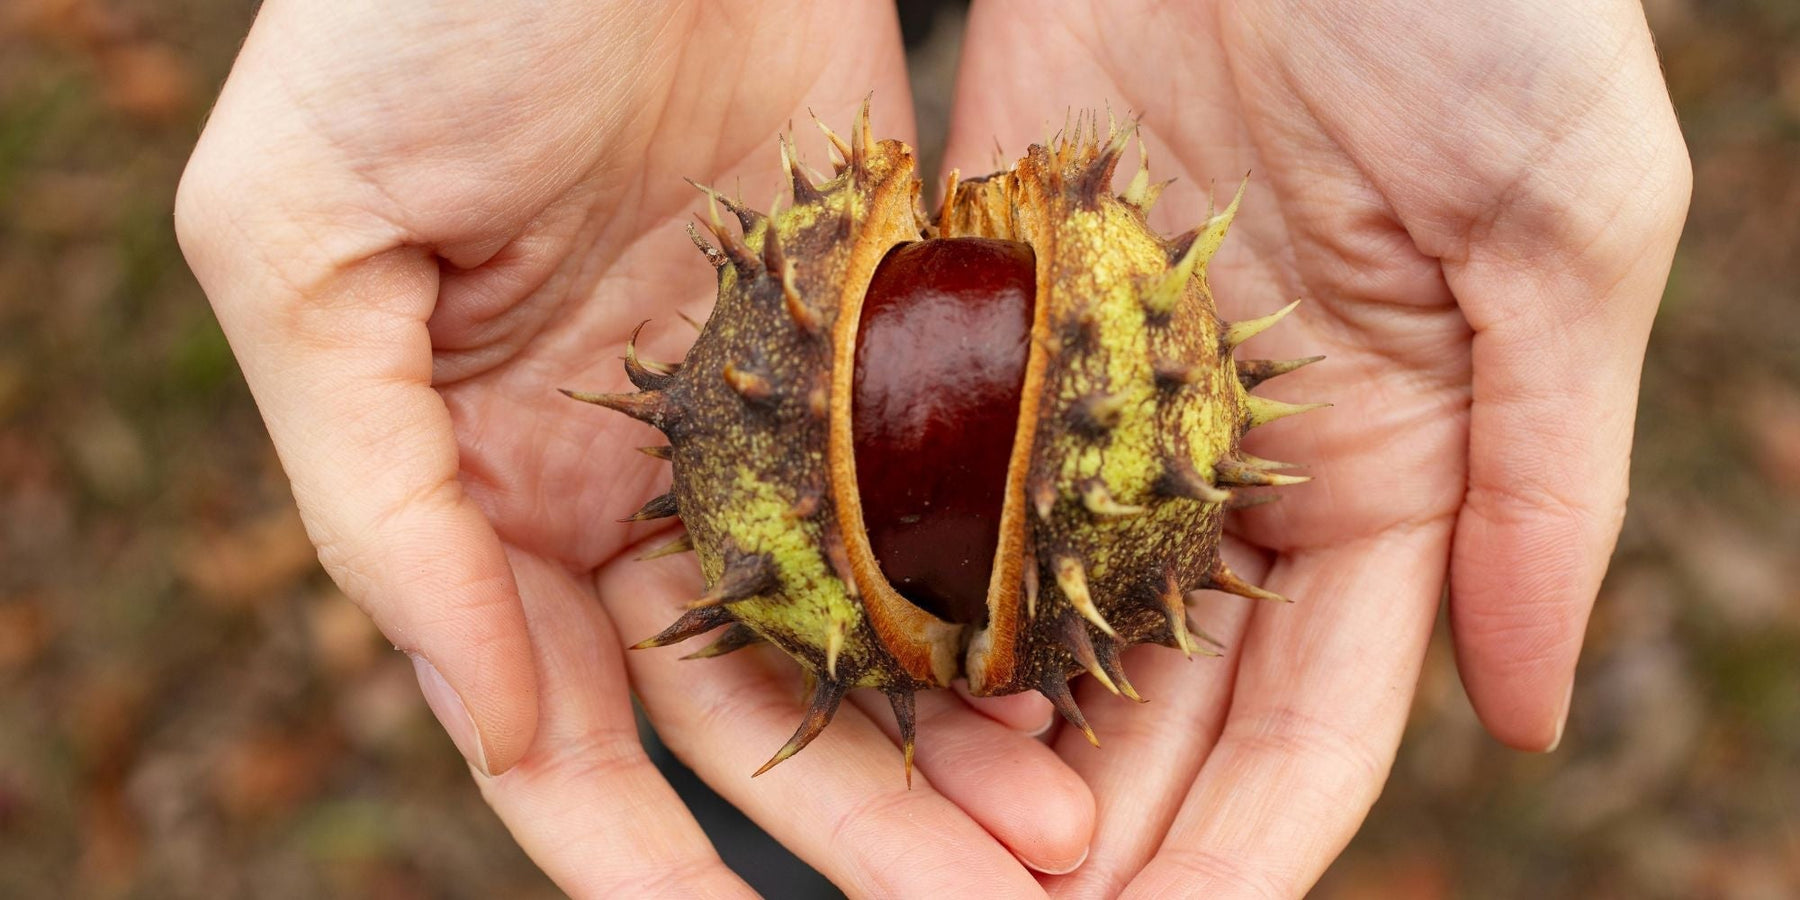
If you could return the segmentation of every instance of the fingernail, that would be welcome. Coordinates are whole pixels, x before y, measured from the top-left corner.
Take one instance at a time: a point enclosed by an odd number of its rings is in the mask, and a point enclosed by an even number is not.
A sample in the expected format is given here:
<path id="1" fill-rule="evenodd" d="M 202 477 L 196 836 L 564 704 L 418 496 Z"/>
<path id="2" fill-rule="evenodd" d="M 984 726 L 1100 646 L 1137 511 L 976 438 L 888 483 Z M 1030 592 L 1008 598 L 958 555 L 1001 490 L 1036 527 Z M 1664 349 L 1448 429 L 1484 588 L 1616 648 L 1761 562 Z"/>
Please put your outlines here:
<path id="1" fill-rule="evenodd" d="M 1080 868 L 1088 857 L 1092 846 L 1084 849 L 1081 855 L 1071 864 L 1063 868 L 1057 869 L 1038 866 L 1028 862 L 1024 863 L 1027 867 L 1043 874 L 1055 876 L 1066 875 Z"/>
<path id="2" fill-rule="evenodd" d="M 1058 721 L 1057 715 L 1053 713 L 1045 718 L 1043 724 L 1029 734 L 1030 737 L 1042 739 L 1048 736 Z"/>
<path id="3" fill-rule="evenodd" d="M 1560 745 L 1563 739 L 1572 701 L 1572 694 L 1574 685 L 1572 679 L 1565 697 L 1557 723 L 1553 739 L 1543 752 L 1547 754 L 1555 752 Z"/>
<path id="4" fill-rule="evenodd" d="M 492 775 L 487 766 L 485 752 L 475 723 L 466 705 L 434 665 L 421 654 L 409 653 L 419 685 L 428 705 L 457 748 L 469 763 L 485 775 Z"/>

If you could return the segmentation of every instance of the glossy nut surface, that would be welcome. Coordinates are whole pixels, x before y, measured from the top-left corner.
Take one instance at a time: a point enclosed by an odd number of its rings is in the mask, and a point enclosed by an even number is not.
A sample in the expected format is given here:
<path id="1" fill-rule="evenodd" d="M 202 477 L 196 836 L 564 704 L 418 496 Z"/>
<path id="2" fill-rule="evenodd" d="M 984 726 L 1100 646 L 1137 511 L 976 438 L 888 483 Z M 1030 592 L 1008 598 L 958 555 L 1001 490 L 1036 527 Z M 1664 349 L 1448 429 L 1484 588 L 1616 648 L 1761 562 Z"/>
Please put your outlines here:
<path id="1" fill-rule="evenodd" d="M 982 238 L 920 240 L 894 248 L 879 265 L 869 288 L 858 333 L 853 418 L 857 479 L 869 537 L 884 576 L 909 600 L 949 621 L 976 624 L 985 622 L 985 597 L 998 538 L 998 524 L 1028 351 L 1034 292 L 1034 255 L 1024 243 Z"/>

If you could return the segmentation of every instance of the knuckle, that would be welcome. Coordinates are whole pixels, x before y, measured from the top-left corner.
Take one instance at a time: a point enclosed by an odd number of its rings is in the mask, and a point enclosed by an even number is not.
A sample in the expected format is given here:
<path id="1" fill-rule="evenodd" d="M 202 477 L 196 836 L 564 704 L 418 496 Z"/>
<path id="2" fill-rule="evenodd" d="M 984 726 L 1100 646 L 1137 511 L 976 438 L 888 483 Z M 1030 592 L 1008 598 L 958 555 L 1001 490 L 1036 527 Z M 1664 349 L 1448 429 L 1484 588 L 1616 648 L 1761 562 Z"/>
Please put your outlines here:
<path id="1" fill-rule="evenodd" d="M 910 793 L 891 790 L 876 790 L 844 806 L 835 819 L 830 830 L 829 846 L 874 848 L 882 845 L 881 837 L 894 822 L 913 819 L 910 810 L 919 800 Z"/>
<path id="2" fill-rule="evenodd" d="M 1667 154 L 1651 175 L 1651 186 L 1656 196 L 1662 201 L 1659 205 L 1659 213 L 1663 227 L 1678 227 L 1685 222 L 1693 191 L 1694 176 L 1691 157 L 1685 144 L 1678 136 L 1672 143 L 1673 151 Z"/>
<path id="3" fill-rule="evenodd" d="M 1301 893 L 1298 889 L 1286 885 L 1275 876 L 1257 867 L 1241 856 L 1199 847 L 1166 846 L 1158 854 L 1147 871 L 1168 888 L 1151 890 L 1154 896 L 1202 895 L 1263 900 L 1291 900 Z"/>
<path id="4" fill-rule="evenodd" d="M 655 897 L 700 897 L 721 895 L 720 884 L 716 876 L 720 864 L 716 855 L 696 853 L 686 859 L 659 860 L 656 866 L 633 866 L 627 875 L 590 886 L 588 891 L 577 896 L 606 897 L 630 896 Z"/>
<path id="5" fill-rule="evenodd" d="M 1623 487 L 1602 493 L 1583 489 L 1592 485 L 1570 485 L 1549 477 L 1515 477 L 1481 484 L 1470 489 L 1464 501 L 1469 511 L 1482 518 L 1487 532 L 1512 535 L 1516 558 L 1533 560 L 1532 569 L 1558 579 L 1568 579 L 1587 569 L 1592 559 L 1607 555 L 1622 528 L 1626 514 L 1627 494 Z"/>
<path id="6" fill-rule="evenodd" d="M 1366 734 L 1284 704 L 1250 717 L 1233 717 L 1220 741 L 1250 755 L 1307 760 L 1319 793 L 1332 795 L 1318 798 L 1324 808 L 1343 809 L 1356 802 L 1365 806 L 1374 799 L 1369 787 L 1384 782 L 1393 759 L 1393 747 L 1384 751 L 1374 746 Z"/>
<path id="7" fill-rule="evenodd" d="M 638 782 L 655 777 L 653 767 L 635 729 L 596 727 L 561 743 L 540 756 L 530 757 L 500 778 L 511 777 L 515 774 L 548 779 L 571 785 L 585 785 Z"/>
<path id="8" fill-rule="evenodd" d="M 222 240 L 230 217 L 226 211 L 235 193 L 229 186 L 230 180 L 202 149 L 197 151 L 184 170 L 178 183 L 173 206 L 175 232 L 178 245 L 189 262 L 203 277 L 217 246 Z"/>
<path id="9" fill-rule="evenodd" d="M 436 513 L 456 500 L 448 493 L 454 487 L 434 483 L 409 489 L 365 511 L 323 510 L 302 502 L 303 517 L 323 568 L 345 594 L 370 614 L 385 631 L 402 621 L 411 625 L 477 629 L 477 633 L 489 633 L 495 617 L 517 607 L 510 569 L 483 552 L 471 552 L 470 544 L 443 540 L 434 530 L 442 520 Z"/>
<path id="10" fill-rule="evenodd" d="M 1524 676 L 1560 668 L 1577 654 L 1582 638 L 1579 622 L 1585 619 L 1585 608 L 1558 601 L 1521 602 L 1502 606 L 1482 605 L 1452 596 L 1452 626 L 1458 640 L 1460 659 L 1465 666 L 1480 666 L 1506 677 Z"/>
<path id="11" fill-rule="evenodd" d="M 805 711 L 794 685 L 757 659 L 744 659 L 757 651 L 751 647 L 727 658 L 707 661 L 736 670 L 727 675 L 696 680 L 692 694 L 667 702 L 653 693 L 645 693 L 642 699 L 664 745 L 684 764 L 698 772 L 709 769 L 708 753 L 740 746 L 746 723 L 800 723 Z M 787 739 L 785 733 L 769 749 L 769 753 Z"/>

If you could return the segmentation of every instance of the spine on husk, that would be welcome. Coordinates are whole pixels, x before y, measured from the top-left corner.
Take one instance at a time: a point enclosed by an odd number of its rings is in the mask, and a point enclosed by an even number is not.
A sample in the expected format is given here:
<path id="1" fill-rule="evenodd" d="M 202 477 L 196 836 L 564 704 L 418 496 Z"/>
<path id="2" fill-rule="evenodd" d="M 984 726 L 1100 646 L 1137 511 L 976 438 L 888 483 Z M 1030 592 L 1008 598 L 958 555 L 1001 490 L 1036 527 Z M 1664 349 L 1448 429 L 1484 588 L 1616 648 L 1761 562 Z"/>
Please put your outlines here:
<path id="1" fill-rule="evenodd" d="M 1206 263 L 1223 239 L 1241 198 L 1188 233 L 1162 240 L 1144 222 L 1158 190 L 1143 167 L 1118 196 L 1110 189 L 1114 171 L 1134 127 L 1075 129 L 1047 146 L 1034 146 L 1012 171 L 950 185 L 935 223 L 921 216 L 911 151 L 898 142 L 873 140 L 865 106 L 847 140 L 824 128 L 834 150 L 835 177 L 813 175 L 781 144 L 794 202 L 764 216 L 707 188 L 710 215 L 693 237 L 718 273 L 718 304 L 686 359 L 677 365 L 646 362 L 628 344 L 625 367 L 637 393 L 570 395 L 629 414 L 665 432 L 670 445 L 648 451 L 674 464 L 674 487 L 631 518 L 680 517 L 688 533 L 649 555 L 694 550 L 708 588 L 673 625 L 637 646 L 655 648 L 722 628 L 704 657 L 767 641 L 803 665 L 814 684 L 810 706 L 794 736 L 758 773 L 796 753 L 825 727 L 847 690 L 867 686 L 887 693 L 901 725 L 910 773 L 914 692 L 965 676 L 978 695 L 1039 690 L 1092 739 L 1067 683 L 1084 671 L 1113 692 L 1137 698 L 1118 661 L 1122 648 L 1150 641 L 1190 652 L 1214 652 L 1186 621 L 1189 592 L 1206 587 L 1263 599 L 1276 597 L 1235 577 L 1217 556 L 1219 533 L 1233 490 L 1301 481 L 1237 450 L 1248 428 L 1306 409 L 1249 395 L 1255 384 L 1312 360 L 1235 362 L 1232 349 L 1288 312 L 1230 325 L 1218 320 L 1205 277 Z M 969 634 L 909 603 L 883 578 L 866 536 L 855 479 L 850 408 L 858 316 L 874 268 L 893 245 L 925 236 L 988 236 L 1029 243 L 1037 256 L 1037 307 L 985 625 Z"/>

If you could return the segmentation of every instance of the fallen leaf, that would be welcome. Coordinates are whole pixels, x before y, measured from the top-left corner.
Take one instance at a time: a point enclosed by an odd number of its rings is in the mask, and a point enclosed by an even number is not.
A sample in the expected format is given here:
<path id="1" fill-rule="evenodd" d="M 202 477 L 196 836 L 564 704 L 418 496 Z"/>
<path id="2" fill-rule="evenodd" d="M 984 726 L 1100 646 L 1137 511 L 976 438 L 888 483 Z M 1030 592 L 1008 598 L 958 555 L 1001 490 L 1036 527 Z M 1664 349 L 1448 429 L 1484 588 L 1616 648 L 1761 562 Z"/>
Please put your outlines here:
<path id="1" fill-rule="evenodd" d="M 191 64 L 164 44 L 141 41 L 110 47 L 97 56 L 104 97 L 113 108 L 147 122 L 160 123 L 179 120 L 193 108 L 199 79 Z"/>
<path id="2" fill-rule="evenodd" d="M 317 569 L 317 557 L 296 509 L 284 505 L 230 531 L 214 531 L 190 539 L 178 555 L 177 567 L 183 578 L 198 591 L 201 597 L 224 609 L 248 605 L 296 582 Z"/>
<path id="3" fill-rule="evenodd" d="M 1771 381 L 1750 387 L 1746 393 L 1749 398 L 1743 409 L 1741 420 L 1752 441 L 1758 469 L 1770 484 L 1792 497 L 1800 497 L 1800 391 L 1791 386 Z M 1800 96 L 1800 64 L 1796 64 L 1796 93 Z"/>
<path id="4" fill-rule="evenodd" d="M 23 670 L 35 662 L 49 642 L 50 623 L 42 608 L 31 599 L 18 599 L 0 603 L 0 672 Z"/>
<path id="5" fill-rule="evenodd" d="M 313 654 L 320 668 L 332 676 L 346 680 L 365 672 L 386 646 L 379 632 L 367 615 L 333 586 L 322 592 L 309 606 L 306 612 Z"/>
<path id="6" fill-rule="evenodd" d="M 327 777 L 339 754 L 338 740 L 327 730 L 269 730 L 256 731 L 227 743 L 212 773 L 211 793 L 215 802 L 231 818 L 242 821 L 283 816 L 322 791 Z"/>

